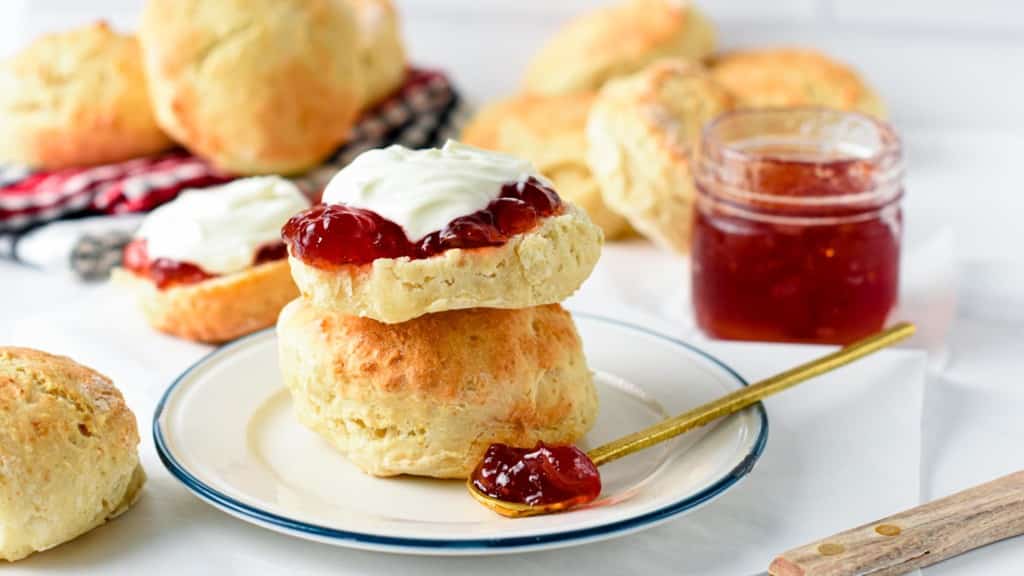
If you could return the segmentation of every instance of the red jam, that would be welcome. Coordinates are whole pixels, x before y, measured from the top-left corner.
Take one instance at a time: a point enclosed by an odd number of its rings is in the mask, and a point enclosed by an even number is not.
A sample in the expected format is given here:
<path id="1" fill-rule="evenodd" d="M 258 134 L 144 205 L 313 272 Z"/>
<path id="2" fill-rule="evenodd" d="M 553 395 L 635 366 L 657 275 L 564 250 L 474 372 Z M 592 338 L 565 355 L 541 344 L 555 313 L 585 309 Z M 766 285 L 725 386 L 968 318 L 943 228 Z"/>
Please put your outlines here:
<path id="1" fill-rule="evenodd" d="M 426 258 L 452 248 L 467 249 L 502 245 L 513 236 L 533 229 L 541 219 L 561 211 L 561 201 L 556 192 L 538 180 L 532 178 L 523 184 L 511 183 L 504 186 L 499 197 L 482 210 L 453 220 L 444 229 L 432 233 L 416 242 L 410 241 L 400 226 L 370 211 L 338 204 L 318 205 L 291 218 L 283 227 L 282 236 L 291 248 L 291 253 L 307 264 L 323 268 L 351 264 L 365 264 L 379 258 Z"/>
<path id="2" fill-rule="evenodd" d="M 821 110 L 737 112 L 714 123 L 706 131 L 697 177 L 698 193 L 692 243 L 692 296 L 699 327 L 710 336 L 729 339 L 845 344 L 881 329 L 897 300 L 902 217 L 899 201 L 902 195 L 902 168 L 898 141 L 888 126 L 862 116 Z M 851 128 L 858 141 L 844 143 L 842 130 Z M 787 113 L 796 119 L 787 123 Z"/>
<path id="3" fill-rule="evenodd" d="M 499 500 L 530 505 L 542 505 L 562 503 L 569 507 L 585 504 L 597 498 L 601 491 L 601 480 L 597 468 L 586 454 L 572 445 L 549 445 L 539 442 L 534 448 L 516 448 L 501 444 L 492 444 L 471 476 L 472 485 L 482 493 Z"/>
<path id="4" fill-rule="evenodd" d="M 194 264 L 166 258 L 149 259 L 145 239 L 135 239 L 125 246 L 122 259 L 122 266 L 133 273 L 150 279 L 160 290 L 177 285 L 194 284 L 220 275 L 208 272 Z M 282 259 L 288 256 L 284 243 L 276 242 L 259 247 L 254 257 L 253 266 Z"/>

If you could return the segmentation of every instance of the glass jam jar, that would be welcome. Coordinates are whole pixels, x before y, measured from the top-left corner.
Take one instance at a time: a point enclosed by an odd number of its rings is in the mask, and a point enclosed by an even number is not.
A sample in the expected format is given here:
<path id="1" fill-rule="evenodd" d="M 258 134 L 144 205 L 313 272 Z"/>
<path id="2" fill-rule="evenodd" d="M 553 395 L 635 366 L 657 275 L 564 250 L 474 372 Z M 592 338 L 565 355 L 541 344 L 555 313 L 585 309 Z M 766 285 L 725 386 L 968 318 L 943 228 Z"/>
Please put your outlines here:
<path id="1" fill-rule="evenodd" d="M 882 328 L 897 300 L 902 219 L 903 167 L 900 140 L 889 125 L 864 115 L 824 109 L 744 110 L 724 115 L 705 128 L 695 174 L 697 188 L 692 247 L 692 296 L 698 325 L 709 336 L 728 339 L 844 344 Z"/>

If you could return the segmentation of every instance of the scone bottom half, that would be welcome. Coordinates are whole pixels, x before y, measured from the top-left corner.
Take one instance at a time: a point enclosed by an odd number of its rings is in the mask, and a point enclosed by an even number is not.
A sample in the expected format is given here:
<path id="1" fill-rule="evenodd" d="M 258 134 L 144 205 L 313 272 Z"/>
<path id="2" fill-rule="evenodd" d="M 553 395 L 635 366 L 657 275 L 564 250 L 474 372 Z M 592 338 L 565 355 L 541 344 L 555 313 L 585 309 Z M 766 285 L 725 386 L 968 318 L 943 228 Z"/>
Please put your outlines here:
<path id="1" fill-rule="evenodd" d="M 571 315 L 557 304 L 517 309 L 469 309 L 428 314 L 403 323 L 388 324 L 319 307 L 302 297 L 285 306 L 278 323 L 279 356 L 283 379 L 291 394 L 298 421 L 322 436 L 365 473 L 377 476 L 408 474 L 444 478 L 467 478 L 492 442 L 530 447 L 539 441 L 555 444 L 573 444 L 593 426 L 598 410 L 597 395 Z"/>
<path id="2" fill-rule="evenodd" d="M 126 511 L 138 500 L 145 478 L 137 453 L 139 438 L 135 416 L 126 405 L 121 394 L 106 377 L 67 358 L 25 348 L 0 347 L 0 462 L 3 466 L 0 476 L 0 559 L 14 561 L 74 539 Z"/>

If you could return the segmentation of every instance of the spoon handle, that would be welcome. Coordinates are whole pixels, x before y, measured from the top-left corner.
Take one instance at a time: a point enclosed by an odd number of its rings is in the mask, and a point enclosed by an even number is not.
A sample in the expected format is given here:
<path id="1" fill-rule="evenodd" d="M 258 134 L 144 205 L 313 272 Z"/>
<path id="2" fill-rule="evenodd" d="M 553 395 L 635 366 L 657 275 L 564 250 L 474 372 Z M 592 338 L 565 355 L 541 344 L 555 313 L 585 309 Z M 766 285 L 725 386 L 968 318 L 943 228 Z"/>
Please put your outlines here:
<path id="1" fill-rule="evenodd" d="M 589 458 L 598 466 L 641 450 L 746 408 L 767 397 L 789 388 L 799 383 L 847 364 L 910 336 L 915 332 L 915 325 L 908 323 L 898 323 L 890 328 L 848 345 L 835 352 L 796 367 L 726 395 L 716 400 L 644 429 L 588 451 Z"/>

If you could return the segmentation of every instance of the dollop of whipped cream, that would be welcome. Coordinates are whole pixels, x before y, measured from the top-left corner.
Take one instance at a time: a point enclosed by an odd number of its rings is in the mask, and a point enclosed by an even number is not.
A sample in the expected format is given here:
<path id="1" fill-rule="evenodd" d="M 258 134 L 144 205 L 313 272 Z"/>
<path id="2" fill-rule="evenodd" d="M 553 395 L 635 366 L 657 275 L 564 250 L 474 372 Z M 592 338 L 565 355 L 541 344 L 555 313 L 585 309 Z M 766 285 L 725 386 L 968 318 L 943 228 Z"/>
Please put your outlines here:
<path id="1" fill-rule="evenodd" d="M 484 209 L 499 196 L 504 185 L 525 182 L 531 177 L 545 182 L 530 162 L 506 155 L 483 150 L 449 140 L 441 149 L 413 150 L 397 145 L 365 152 L 334 176 L 325 189 L 322 199 L 326 204 L 341 204 L 374 212 L 402 227 L 408 239 L 415 243 L 431 233 L 442 229 L 455 219 Z"/>
<path id="2" fill-rule="evenodd" d="M 226 274 L 241 271 L 251 266 L 257 251 L 261 246 L 280 241 L 280 230 L 291 216 L 309 207 L 311 203 L 294 184 L 280 177 L 269 176 L 240 179 L 221 186 L 183 192 L 174 200 L 157 208 L 148 215 L 136 233 L 136 237 L 145 239 L 149 259 L 165 258 L 194 264 L 211 273 Z"/>

